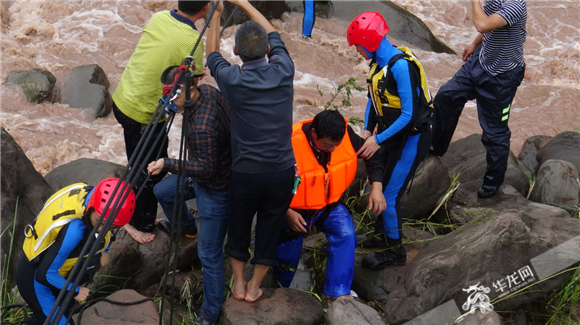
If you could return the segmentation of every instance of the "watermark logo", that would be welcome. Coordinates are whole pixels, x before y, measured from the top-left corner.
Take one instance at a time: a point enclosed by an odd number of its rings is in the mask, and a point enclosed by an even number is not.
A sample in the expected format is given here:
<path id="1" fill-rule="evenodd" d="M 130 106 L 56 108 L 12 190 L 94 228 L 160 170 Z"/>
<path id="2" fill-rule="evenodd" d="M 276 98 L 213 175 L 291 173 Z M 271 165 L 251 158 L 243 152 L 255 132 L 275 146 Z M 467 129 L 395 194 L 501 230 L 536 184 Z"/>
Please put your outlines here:
<path id="1" fill-rule="evenodd" d="M 475 285 L 473 285 L 466 289 L 461 289 L 469 294 L 467 301 L 463 305 L 462 307 L 464 311 L 469 311 L 472 313 L 479 308 L 482 313 L 493 310 L 494 308 L 492 304 L 490 304 L 490 300 L 487 294 L 491 291 L 489 287 L 479 286 L 479 282 Z"/>
<path id="2" fill-rule="evenodd" d="M 502 297 L 508 294 L 516 291 L 526 285 L 536 281 L 532 270 L 529 265 L 525 265 L 527 266 L 521 268 L 516 272 L 494 282 L 493 281 L 493 286 L 496 292 L 500 293 L 499 297 Z"/>

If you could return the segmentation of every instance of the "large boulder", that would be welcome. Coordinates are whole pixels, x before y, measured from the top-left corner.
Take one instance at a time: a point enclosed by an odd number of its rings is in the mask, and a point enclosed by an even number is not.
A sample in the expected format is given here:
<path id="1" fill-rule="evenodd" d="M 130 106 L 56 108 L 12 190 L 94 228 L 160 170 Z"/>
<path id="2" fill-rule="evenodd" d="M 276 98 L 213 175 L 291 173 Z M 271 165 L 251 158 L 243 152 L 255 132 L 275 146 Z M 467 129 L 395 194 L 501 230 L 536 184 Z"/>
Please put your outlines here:
<path id="1" fill-rule="evenodd" d="M 6 81 L 11 84 L 20 86 L 27 99 L 32 103 L 36 104 L 51 95 L 53 89 L 56 82 L 56 77 L 49 71 L 37 69 L 31 69 L 33 70 L 22 72 L 14 72 L 9 75 Z"/>
<path id="2" fill-rule="evenodd" d="M 385 323 L 378 312 L 371 307 L 355 300 L 340 299 L 331 303 L 326 314 L 326 325 L 342 325 L 346 324 L 351 325 L 384 325 Z"/>
<path id="3" fill-rule="evenodd" d="M 275 289 L 271 289 L 265 288 L 263 296 L 257 301 L 253 303 L 237 300 L 232 297 L 226 301 L 223 307 L 224 312 L 222 317 L 224 325 L 253 325 L 258 324 L 265 325 L 290 324 L 313 325 L 323 323 L 324 317 L 321 303 L 315 298 L 308 294 L 297 290 L 283 288 Z"/>
<path id="4" fill-rule="evenodd" d="M 541 136 L 533 136 L 525 140 L 523 144 L 518 158 L 522 165 L 526 166 L 532 173 L 536 172 L 539 166 L 539 161 L 538 163 L 537 156 L 538 152 L 552 137 L 540 135 Z"/>
<path id="5" fill-rule="evenodd" d="M 471 181 L 478 180 L 482 184 L 487 166 L 486 157 L 486 153 L 481 153 L 461 163 L 451 170 L 451 175 L 459 175 L 457 179 L 460 183 L 466 183 Z M 519 161 L 511 151 L 508 160 L 508 165 L 505 174 L 504 185 L 510 185 L 517 189 L 523 195 L 527 195 L 529 188 L 529 182 L 532 176 L 530 171 L 524 166 L 520 165 Z"/>
<path id="6" fill-rule="evenodd" d="M 364 255 L 376 250 L 360 249 L 357 248 L 355 259 L 355 269 L 352 288 L 359 296 L 366 301 L 375 301 L 383 303 L 387 300 L 389 293 L 394 290 L 403 278 L 403 274 L 405 273 L 406 265 L 400 266 L 391 266 L 380 272 L 369 270 L 363 267 L 360 262 Z M 403 224 L 403 241 L 408 255 L 407 259 L 409 263 L 417 254 L 421 250 L 434 240 L 438 239 L 432 234 L 420 229 L 409 227 Z"/>
<path id="7" fill-rule="evenodd" d="M 475 313 L 467 315 L 459 324 L 464 325 L 502 325 L 504 324 L 502 319 L 496 312 L 492 311 L 488 311 L 484 313 L 478 310 Z"/>
<path id="8" fill-rule="evenodd" d="M 62 99 L 63 103 L 68 104 L 72 108 L 89 109 L 93 111 L 94 118 L 106 117 L 112 110 L 112 98 L 109 89 L 110 84 L 106 75 L 102 68 L 95 64 L 74 67 L 65 81 L 62 91 Z"/>
<path id="9" fill-rule="evenodd" d="M 448 172 L 439 159 L 433 156 L 429 155 L 419 166 L 416 172 L 400 200 L 400 211 L 402 216 L 407 219 L 420 219 L 428 217 L 430 213 L 435 207 L 438 201 L 444 194 L 451 184 Z"/>
<path id="10" fill-rule="evenodd" d="M 457 167 L 459 165 L 474 157 L 487 152 L 481 141 L 481 134 L 472 134 L 467 137 L 463 138 L 451 143 L 450 144 L 446 153 L 441 157 L 441 161 L 444 166 L 450 171 Z"/>
<path id="11" fill-rule="evenodd" d="M 429 155 L 421 162 L 403 194 L 400 201 L 400 211 L 402 216 L 407 219 L 420 219 L 428 217 L 430 213 L 451 184 L 448 171 L 437 157 Z M 361 191 L 365 194 L 358 198 L 355 207 L 360 212 L 365 211 L 368 206 L 369 194 L 372 187 L 370 183 L 363 183 L 367 176 L 364 166 L 359 159 L 359 168 L 357 172 L 357 176 L 347 191 L 345 191 L 345 199 L 355 196 L 359 196 Z M 375 215 L 371 213 L 371 219 L 376 219 Z"/>
<path id="12" fill-rule="evenodd" d="M 545 263 L 545 259 L 535 264 L 531 260 L 553 248 L 566 246 L 579 239 L 580 220 L 572 218 L 563 209 L 528 201 L 511 186 L 504 186 L 498 200 L 502 200 L 503 208 L 490 206 L 487 218 L 468 223 L 457 230 L 433 242 L 419 252 L 413 261 L 408 263 L 404 278 L 390 294 L 384 306 L 388 324 L 399 324 L 412 319 L 452 299 L 465 310 L 465 303 L 469 299 L 466 289 L 479 286 L 483 289 L 487 289 L 488 297 L 493 302 L 500 297 L 504 297 L 502 302 L 496 304 L 498 310 L 513 310 L 519 306 L 543 297 L 569 279 L 569 272 L 550 278 L 546 278 L 546 269 L 555 263 Z M 531 283 L 535 283 L 534 289 L 516 295 L 506 296 Z M 464 209 L 471 209 L 470 204 L 476 204 L 476 200 L 465 196 Z M 568 258 L 570 256 L 553 253 L 550 258 Z"/>
<path id="13" fill-rule="evenodd" d="M 88 308 L 80 315 L 73 316 L 73 320 L 80 324 L 82 319 L 82 324 L 87 325 L 100 325 L 104 324 L 127 325 L 155 325 L 159 324 L 159 315 L 157 311 L 157 307 L 153 301 L 132 290 L 127 289 L 116 292 L 107 297 L 107 301 L 100 301 Z M 139 301 L 143 301 L 138 304 L 132 304 Z"/>
<path id="14" fill-rule="evenodd" d="M 3 269 L 6 268 L 6 288 L 10 289 L 15 283 L 16 264 L 22 255 L 22 246 L 24 239 L 24 228 L 26 224 L 32 223 L 48 198 L 55 192 L 36 170 L 25 154 L 9 133 L 2 126 L 1 131 L 1 198 L 1 257 Z"/>
<path id="15" fill-rule="evenodd" d="M 390 266 L 381 271 L 370 270 L 363 267 L 360 262 L 364 255 L 356 255 L 355 260 L 355 269 L 352 288 L 358 295 L 360 297 L 366 301 L 376 301 L 382 303 L 386 302 L 390 292 L 392 292 L 401 282 L 404 278 L 404 275 L 406 271 L 406 265 L 400 266 Z"/>
<path id="16" fill-rule="evenodd" d="M 249 1 L 257 10 L 263 14 L 265 18 L 269 20 L 281 18 L 285 11 L 290 11 L 290 9 L 284 1 Z M 249 18 L 242 9 L 241 11 L 238 6 L 225 2 L 222 17 L 221 25 L 223 25 L 227 22 L 226 27 L 229 26 L 241 24 L 249 20 Z"/>
<path id="17" fill-rule="evenodd" d="M 564 160 L 574 164 L 578 172 L 580 172 L 580 132 L 567 131 L 557 135 L 538 151 L 537 159 L 540 165 L 550 159 Z"/>
<path id="18" fill-rule="evenodd" d="M 46 181 L 50 184 L 52 188 L 59 189 L 74 183 L 80 182 L 84 182 L 90 185 L 96 186 L 99 182 L 105 178 L 110 177 L 120 178 L 125 167 L 111 162 L 95 159 L 85 158 L 81 158 L 62 165 L 54 169 L 45 176 Z"/>
<path id="19" fill-rule="evenodd" d="M 171 248 L 169 235 L 157 229 L 154 230 L 155 238 L 152 242 L 145 244 L 138 244 L 124 229 L 119 228 L 116 239 L 111 245 L 109 252 L 110 263 L 99 272 L 100 276 L 95 277 L 94 288 L 98 288 L 105 285 L 115 285 L 133 289 L 142 293 L 151 286 L 159 283 L 163 278 L 167 262 L 167 255 Z M 177 268 L 181 271 L 190 271 L 194 263 L 198 260 L 197 249 L 197 239 L 190 239 L 183 237 L 179 244 L 179 251 L 177 259 Z"/>
<path id="20" fill-rule="evenodd" d="M 575 166 L 568 161 L 551 159 L 544 162 L 539 169 L 537 174 L 535 183 L 529 199 L 535 202 L 553 204 L 560 206 L 564 208 L 569 207 L 568 211 L 572 214 L 573 210 L 578 207 L 580 187 L 578 181 L 578 173 Z"/>
<path id="21" fill-rule="evenodd" d="M 334 6 L 332 1 L 315 1 L 315 16 L 326 19 L 331 18 L 333 15 Z M 296 12 L 303 13 L 304 11 L 303 1 L 285 1 L 290 10 Z"/>
<path id="22" fill-rule="evenodd" d="M 333 1 L 334 8 L 333 17 L 341 19 L 350 22 L 359 14 L 366 11 L 375 11 L 380 13 L 385 19 L 390 27 L 389 34 L 389 38 L 403 41 L 424 50 L 440 53 L 456 54 L 455 51 L 438 39 L 433 34 L 421 19 L 409 12 L 392 1 Z"/>

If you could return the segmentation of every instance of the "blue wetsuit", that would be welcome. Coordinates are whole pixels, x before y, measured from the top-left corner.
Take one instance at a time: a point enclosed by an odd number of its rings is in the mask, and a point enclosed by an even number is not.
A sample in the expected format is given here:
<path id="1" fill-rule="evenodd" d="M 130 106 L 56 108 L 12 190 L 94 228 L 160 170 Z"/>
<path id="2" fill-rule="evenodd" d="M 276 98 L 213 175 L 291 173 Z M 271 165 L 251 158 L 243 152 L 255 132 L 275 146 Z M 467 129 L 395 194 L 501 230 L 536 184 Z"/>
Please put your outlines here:
<path id="1" fill-rule="evenodd" d="M 393 118 L 382 117 L 377 115 L 370 97 L 365 111 L 365 129 L 372 133 L 378 124 L 375 140 L 381 147 L 379 154 L 385 167 L 382 180 L 383 186 L 383 192 L 388 206 L 382 214 L 382 220 L 384 227 L 387 239 L 402 240 L 402 219 L 399 209 L 399 202 L 410 180 L 413 176 L 418 166 L 427 154 L 431 143 L 431 132 L 429 128 L 422 132 L 413 129 L 418 118 L 421 92 L 420 91 L 420 76 L 412 66 L 412 63 L 404 59 L 399 59 L 389 69 L 392 73 L 397 91 L 401 101 L 401 111 L 399 117 Z M 366 52 L 381 68 L 387 65 L 392 56 L 403 53 L 393 45 L 384 37 L 376 52 Z"/>
<path id="2" fill-rule="evenodd" d="M 28 261 L 27 256 L 23 256 L 18 265 L 17 284 L 19 290 L 23 298 L 31 308 L 39 325 L 42 324 L 52 308 L 60 291 L 66 282 L 66 278 L 59 274 L 59 270 L 63 265 L 67 259 L 76 258 L 80 255 L 81 251 L 87 240 L 91 230 L 80 218 L 73 220 L 61 229 L 57 238 L 53 244 L 42 254 L 39 262 L 34 264 Z M 81 283 L 86 282 L 100 267 L 100 253 L 93 258 L 91 265 L 87 269 Z M 75 304 L 72 300 L 59 324 L 65 324 L 68 311 Z M 71 290 L 73 282 L 68 285 L 68 290 Z M 75 287 L 75 292 L 79 293 L 79 287 Z M 68 275 L 70 270 L 62 270 Z"/>

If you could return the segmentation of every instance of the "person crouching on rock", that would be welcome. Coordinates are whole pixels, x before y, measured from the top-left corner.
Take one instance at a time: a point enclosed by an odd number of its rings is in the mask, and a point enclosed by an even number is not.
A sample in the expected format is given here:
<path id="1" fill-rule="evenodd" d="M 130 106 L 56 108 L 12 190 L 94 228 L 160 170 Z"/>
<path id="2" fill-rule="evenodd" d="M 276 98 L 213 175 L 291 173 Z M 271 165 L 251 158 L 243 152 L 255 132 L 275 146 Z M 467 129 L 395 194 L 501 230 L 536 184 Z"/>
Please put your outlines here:
<path id="1" fill-rule="evenodd" d="M 51 310 L 59 293 L 63 287 L 71 270 L 79 258 L 83 259 L 81 264 L 89 255 L 79 256 L 95 226 L 98 234 L 119 196 L 126 199 L 118 202 L 121 206 L 110 229 L 128 224 L 135 210 L 135 196 L 133 191 L 125 187 L 124 183 L 115 178 L 105 178 L 95 188 L 85 183 L 76 183 L 61 189 L 49 198 L 33 224 L 25 226 L 24 254 L 18 265 L 16 282 L 21 295 L 33 311 L 35 318 L 31 324 L 43 324 Z M 108 249 L 113 234 L 109 230 L 86 270 L 80 283 L 85 283 L 101 268 L 108 264 Z M 85 286 L 72 287 L 72 281 L 67 288 L 76 292 L 74 298 L 78 302 L 86 301 L 90 290 Z M 66 307 L 66 312 L 58 324 L 65 324 L 68 312 L 74 307 L 72 302 Z M 97 224 L 106 206 L 111 201 L 101 224 Z M 119 183 L 118 194 L 113 197 L 113 191 Z"/>
<path id="2" fill-rule="evenodd" d="M 293 126 L 292 143 L 297 163 L 297 176 L 300 180 L 296 188 L 295 194 L 286 215 L 287 220 L 280 236 L 280 243 L 277 250 L 278 265 L 274 269 L 280 283 L 284 287 L 290 286 L 299 262 L 304 234 L 310 233 L 313 225 L 325 232 L 328 242 L 327 251 L 326 276 L 323 292 L 330 300 L 351 298 L 350 289 L 353 280 L 356 239 L 356 234 L 351 215 L 342 198 L 344 191 L 354 180 L 357 170 L 357 151 L 364 145 L 365 140 L 357 135 L 351 127 L 347 126 L 347 121 L 338 111 L 327 110 L 317 114 L 313 119 L 300 122 Z M 364 161 L 372 187 L 369 199 L 369 210 L 379 215 L 386 207 L 381 180 L 383 168 L 378 155 Z"/>

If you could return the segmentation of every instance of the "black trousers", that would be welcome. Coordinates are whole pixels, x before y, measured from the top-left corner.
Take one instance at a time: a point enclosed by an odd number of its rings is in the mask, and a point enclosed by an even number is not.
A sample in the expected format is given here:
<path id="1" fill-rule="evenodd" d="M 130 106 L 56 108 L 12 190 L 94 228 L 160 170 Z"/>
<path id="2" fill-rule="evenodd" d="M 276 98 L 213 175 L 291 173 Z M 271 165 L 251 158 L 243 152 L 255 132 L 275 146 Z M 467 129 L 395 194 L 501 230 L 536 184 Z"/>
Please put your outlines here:
<path id="1" fill-rule="evenodd" d="M 483 184 L 497 187 L 503 183 L 509 157 L 511 132 L 508 126 L 511 104 L 515 96 L 517 89 L 524 77 L 525 66 L 493 76 L 486 72 L 481 65 L 479 60 L 480 46 L 454 76 L 454 77 L 440 88 L 434 100 L 433 133 L 433 148 L 435 154 L 442 155 L 446 152 L 465 104 L 469 100 L 476 99 L 479 122 L 483 132 L 481 140 L 487 151 L 487 167 Z"/>
<path id="2" fill-rule="evenodd" d="M 150 176 L 149 180 L 145 182 L 147 175 L 147 165 L 158 157 L 168 157 L 168 139 L 167 135 L 161 135 L 162 138 L 157 145 L 153 147 L 154 142 L 160 135 L 165 133 L 162 122 L 152 129 L 153 135 L 147 146 L 141 147 L 144 152 L 143 159 L 147 153 L 151 152 L 150 158 L 142 164 L 136 160 L 130 168 L 139 170 L 137 177 L 138 177 L 134 190 L 136 195 L 142 187 L 142 191 L 136 201 L 136 205 L 134 215 L 130 223 L 139 231 L 152 232 L 157 213 L 157 200 L 153 192 L 153 187 L 164 178 L 167 173 L 163 172 L 154 176 Z M 113 102 L 113 111 L 116 119 L 123 128 L 127 157 L 129 162 L 134 154 L 139 154 L 135 150 L 147 125 L 138 122 L 130 118 L 120 111 L 117 106 Z"/>
<path id="3" fill-rule="evenodd" d="M 251 243 L 251 229 L 254 216 L 257 215 L 254 256 L 250 263 L 273 266 L 277 263 L 276 255 L 279 236 L 285 216 L 293 197 L 292 191 L 293 187 L 294 167 L 282 171 L 258 174 L 247 174 L 233 171 L 230 184 L 230 206 L 231 212 L 228 224 L 228 237 L 225 249 L 226 254 L 240 261 L 247 261 L 250 257 L 248 250 Z"/>

